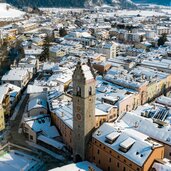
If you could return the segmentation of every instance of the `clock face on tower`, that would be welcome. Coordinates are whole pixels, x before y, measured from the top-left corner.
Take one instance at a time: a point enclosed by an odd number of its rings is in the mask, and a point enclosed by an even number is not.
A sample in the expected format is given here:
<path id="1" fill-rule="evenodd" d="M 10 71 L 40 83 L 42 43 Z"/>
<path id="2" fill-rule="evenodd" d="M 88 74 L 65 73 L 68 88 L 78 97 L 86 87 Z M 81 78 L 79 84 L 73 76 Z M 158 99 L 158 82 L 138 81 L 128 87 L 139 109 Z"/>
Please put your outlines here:
<path id="1" fill-rule="evenodd" d="M 81 115 L 80 114 L 76 114 L 76 116 L 77 120 L 81 120 Z"/>

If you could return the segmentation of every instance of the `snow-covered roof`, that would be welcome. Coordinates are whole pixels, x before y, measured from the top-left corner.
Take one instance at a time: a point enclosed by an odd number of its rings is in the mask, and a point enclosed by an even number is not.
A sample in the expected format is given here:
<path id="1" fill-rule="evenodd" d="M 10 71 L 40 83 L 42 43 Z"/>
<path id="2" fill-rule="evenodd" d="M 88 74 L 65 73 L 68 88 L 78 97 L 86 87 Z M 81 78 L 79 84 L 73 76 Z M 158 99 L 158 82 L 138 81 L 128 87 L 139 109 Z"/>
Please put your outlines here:
<path id="1" fill-rule="evenodd" d="M 82 32 L 81 35 L 83 37 L 89 37 L 87 38 L 92 37 L 88 32 Z"/>
<path id="2" fill-rule="evenodd" d="M 152 167 L 153 168 L 157 170 L 155 171 L 170 171 L 171 169 L 171 164 L 170 160 L 169 160 L 165 158 L 164 158 L 162 162 L 156 162 L 158 161 L 154 162 L 154 163 Z"/>
<path id="3" fill-rule="evenodd" d="M 42 93 L 47 91 L 50 89 L 48 87 L 44 86 L 30 85 L 28 85 L 27 88 L 27 93 L 29 94 L 38 93 Z"/>
<path id="4" fill-rule="evenodd" d="M 13 81 L 17 81 L 15 80 L 20 81 L 21 81 L 26 77 L 28 76 L 28 70 L 23 68 L 14 68 L 16 69 L 11 69 L 9 72 L 4 75 L 3 74 L 2 81 L 8 81 L 6 80 Z"/>
<path id="5" fill-rule="evenodd" d="M 45 137 L 54 138 L 60 136 L 59 132 L 58 131 L 55 126 L 50 126 L 48 127 L 44 127 L 43 130 L 43 135 L 47 136 Z"/>
<path id="6" fill-rule="evenodd" d="M 43 65 L 43 70 L 51 70 L 57 65 L 55 63 L 51 62 L 44 62 Z"/>
<path id="7" fill-rule="evenodd" d="M 0 103 L 1 105 L 3 101 L 6 94 L 7 96 L 9 89 L 8 87 L 0 86 Z"/>
<path id="8" fill-rule="evenodd" d="M 48 103 L 49 101 L 50 110 L 57 115 L 57 117 L 61 119 L 69 128 L 73 129 L 73 102 L 71 100 L 67 99 L 62 100 L 60 99 L 56 99 L 52 101 L 49 100 Z M 97 107 L 95 109 L 95 116 L 107 115 L 111 113 L 109 111 L 113 106 L 108 104 L 104 104 L 100 105 L 98 100 L 97 105 Z"/>
<path id="9" fill-rule="evenodd" d="M 157 103 L 168 106 L 169 107 L 171 107 L 171 98 L 169 97 L 163 96 L 161 96 L 156 99 L 156 103 Z"/>
<path id="10" fill-rule="evenodd" d="M 50 115 L 37 115 L 39 116 L 29 118 L 25 118 L 25 122 L 28 126 L 29 125 L 30 128 L 32 128 L 32 130 L 36 132 L 40 132 L 41 130 L 41 133 L 45 136 L 49 138 L 54 138 L 60 135 L 59 134 L 59 133 L 55 126 L 51 126 L 51 120 L 49 116 Z"/>
<path id="11" fill-rule="evenodd" d="M 64 144 L 58 141 L 51 138 L 49 138 L 43 135 L 39 135 L 37 138 L 38 140 L 43 142 L 58 149 L 61 150 L 63 147 L 64 149 Z"/>
<path id="12" fill-rule="evenodd" d="M 16 96 L 16 95 L 20 93 L 21 89 L 21 88 L 13 84 L 7 83 L 5 84 L 2 85 L 2 86 L 10 88 L 9 89 L 9 93 L 11 102 Z"/>
<path id="13" fill-rule="evenodd" d="M 117 127 L 115 124 L 111 123 L 105 123 L 97 129 L 93 135 L 93 139 L 94 138 L 107 146 L 111 149 L 122 155 L 135 163 L 140 166 L 141 166 L 145 163 L 147 159 L 151 154 L 153 150 L 154 147 L 159 147 L 162 145 L 158 143 L 153 141 L 148 141 L 148 139 L 149 137 L 135 130 L 130 127 L 124 128 Z M 112 143 L 110 142 L 109 144 L 106 140 L 107 136 L 109 135 L 111 136 L 116 136 L 110 133 L 115 133 L 119 132 L 119 136 L 118 134 L 117 137 Z"/>
<path id="14" fill-rule="evenodd" d="M 88 80 L 94 79 L 94 77 L 90 69 L 90 67 L 84 64 L 85 65 L 81 65 L 81 68 L 83 72 L 85 79 Z"/>
<path id="15" fill-rule="evenodd" d="M 138 109 L 132 112 L 128 112 L 118 121 L 120 122 L 116 122 L 117 126 L 120 126 L 125 128 L 127 127 L 131 127 L 135 130 L 143 133 L 157 140 L 166 144 L 171 145 L 171 125 L 170 127 L 171 119 L 171 111 L 167 109 L 165 109 L 159 106 L 154 109 L 153 110 L 153 106 L 147 105 L 148 106 L 144 105 L 146 106 L 141 106 L 137 108 Z M 141 116 L 143 112 L 148 114 L 148 116 Z M 163 127 L 159 127 L 160 122 L 161 123 L 163 123 Z M 161 118 L 161 119 L 158 117 L 160 116 L 156 114 L 160 114 Z M 155 121 L 160 121 L 159 124 Z"/>
<path id="16" fill-rule="evenodd" d="M 46 127 L 49 127 L 51 123 L 51 121 L 48 115 L 47 115 L 41 114 L 43 115 L 37 115 L 39 116 L 29 118 L 25 118 L 25 124 L 26 122 L 28 126 L 29 125 L 35 132 L 39 132 L 40 131 Z"/>
<path id="17" fill-rule="evenodd" d="M 26 170 L 30 170 L 34 167 L 35 167 L 40 164 L 41 164 L 41 161 L 38 159 L 32 156 L 16 150 L 12 150 L 9 152 L 3 153 L 0 157 L 0 170 L 3 171 L 15 171 L 24 170 L 22 169 Z"/>
<path id="18" fill-rule="evenodd" d="M 47 109 L 47 104 L 46 100 L 45 100 L 41 98 L 35 98 L 31 100 L 30 100 L 28 104 L 28 111 L 29 111 L 36 108 L 43 108 Z"/>
<path id="19" fill-rule="evenodd" d="M 100 101 L 96 101 L 96 109 L 98 109 L 104 112 L 104 113 L 108 113 L 113 107 L 114 106 L 106 103 L 104 103 Z"/>
<path id="20" fill-rule="evenodd" d="M 135 68 L 128 72 L 127 70 L 122 68 L 118 69 L 114 68 L 114 67 L 109 70 L 105 76 L 104 79 L 108 81 L 122 86 L 131 88 L 135 90 L 139 90 L 137 89 L 141 87 L 141 86 L 146 84 L 146 85 L 152 82 L 158 81 L 166 78 L 170 75 L 169 74 L 165 72 L 156 71 L 155 69 L 151 68 L 147 68 L 138 66 L 138 67 Z"/>
<path id="21" fill-rule="evenodd" d="M 67 102 L 63 103 L 65 102 L 62 102 L 62 105 L 57 105 L 57 107 L 55 111 L 55 114 L 66 124 L 69 128 L 73 129 L 73 108 L 72 103 Z"/>
<path id="22" fill-rule="evenodd" d="M 59 74 L 54 74 L 50 77 L 48 81 L 53 81 L 64 84 L 71 81 L 72 79 L 72 73 L 57 73 Z"/>
<path id="23" fill-rule="evenodd" d="M 97 76 L 99 77 L 96 77 L 96 84 L 97 82 L 96 87 L 96 99 L 99 101 L 110 101 L 112 102 L 114 106 L 118 106 L 121 101 L 137 93 L 136 91 L 126 88 L 122 87 L 104 80 L 103 79 L 101 76 Z M 103 105 L 105 105 L 104 103 Z M 105 109 L 104 107 L 103 109 Z"/>
<path id="24" fill-rule="evenodd" d="M 82 171 L 88 171 L 91 167 L 93 171 L 94 168 L 94 171 L 102 171 L 102 170 L 98 168 L 98 167 L 91 163 L 87 161 L 82 161 L 84 162 L 74 163 L 60 167 L 49 170 L 52 171 L 79 171 L 77 170 Z"/>
<path id="25" fill-rule="evenodd" d="M 44 50 L 39 47 L 33 46 L 35 47 L 33 47 L 30 49 L 24 49 L 25 56 L 26 55 L 36 55 L 34 56 L 39 55 L 43 52 L 42 51 Z"/>

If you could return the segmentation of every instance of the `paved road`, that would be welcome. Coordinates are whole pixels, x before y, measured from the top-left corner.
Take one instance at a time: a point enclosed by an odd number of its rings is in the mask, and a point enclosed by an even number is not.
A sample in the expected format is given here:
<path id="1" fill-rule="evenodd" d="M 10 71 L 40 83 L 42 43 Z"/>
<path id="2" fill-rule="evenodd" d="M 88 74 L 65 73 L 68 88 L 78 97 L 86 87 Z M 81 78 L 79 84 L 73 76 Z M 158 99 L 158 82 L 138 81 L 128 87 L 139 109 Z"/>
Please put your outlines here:
<path id="1" fill-rule="evenodd" d="M 9 137 L 8 141 L 9 141 L 16 144 L 23 146 L 28 147 L 28 146 L 25 141 L 27 140 L 24 135 L 23 133 L 18 133 L 18 131 L 22 117 L 24 113 L 26 105 L 28 101 L 28 96 L 27 94 L 20 106 L 19 109 L 18 113 L 15 119 L 16 120 L 11 121 L 10 137 Z"/>

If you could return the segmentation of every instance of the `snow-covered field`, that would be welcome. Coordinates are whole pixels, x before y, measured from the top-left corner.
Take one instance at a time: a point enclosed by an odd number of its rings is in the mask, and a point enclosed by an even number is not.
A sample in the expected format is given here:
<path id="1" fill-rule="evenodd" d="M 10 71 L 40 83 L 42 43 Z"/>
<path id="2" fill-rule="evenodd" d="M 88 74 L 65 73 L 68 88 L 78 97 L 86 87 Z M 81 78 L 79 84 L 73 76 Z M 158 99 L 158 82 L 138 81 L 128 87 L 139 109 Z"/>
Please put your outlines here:
<path id="1" fill-rule="evenodd" d="M 44 11 L 51 12 L 66 12 L 70 11 L 75 12 L 83 11 L 85 9 L 83 8 L 41 8 L 39 9 Z"/>
<path id="2" fill-rule="evenodd" d="M 17 9 L 6 3 L 0 3 L 0 18 L 1 22 L 3 20 L 8 20 L 22 17 L 25 13 Z"/>
<path id="3" fill-rule="evenodd" d="M 139 14 L 140 15 L 145 17 L 150 16 L 161 16 L 165 15 L 165 14 L 161 12 L 157 12 L 148 10 L 128 10 L 130 11 L 126 10 L 120 10 L 116 12 L 117 15 L 122 16 L 126 15 L 129 16 L 135 16 Z"/>
<path id="4" fill-rule="evenodd" d="M 170 15 L 171 13 L 171 8 L 169 9 L 162 9 L 163 13 L 164 11 L 165 13 Z"/>

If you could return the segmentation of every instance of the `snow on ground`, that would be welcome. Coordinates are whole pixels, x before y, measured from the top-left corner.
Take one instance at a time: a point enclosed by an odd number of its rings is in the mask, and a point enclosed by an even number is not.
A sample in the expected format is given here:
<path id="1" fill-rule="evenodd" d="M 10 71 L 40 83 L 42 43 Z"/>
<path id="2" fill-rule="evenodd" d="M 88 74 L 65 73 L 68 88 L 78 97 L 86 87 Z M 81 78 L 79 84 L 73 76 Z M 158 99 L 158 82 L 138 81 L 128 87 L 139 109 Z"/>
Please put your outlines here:
<path id="1" fill-rule="evenodd" d="M 55 168 L 49 171 L 86 171 L 90 170 L 97 171 L 102 171 L 101 169 L 97 168 L 98 167 L 93 164 L 87 161 L 83 161 L 83 162 L 76 163 L 72 163 L 61 167 Z"/>
<path id="2" fill-rule="evenodd" d="M 170 15 L 171 13 L 171 8 L 169 9 L 162 9 L 163 13 L 164 11 L 165 13 Z"/>
<path id="3" fill-rule="evenodd" d="M 57 8 L 53 7 L 55 8 L 41 8 L 39 9 L 44 11 L 51 12 L 66 12 L 70 11 L 75 12 L 83 11 L 85 9 L 83 8 Z"/>
<path id="4" fill-rule="evenodd" d="M 40 145 L 27 141 L 26 142 L 27 144 L 35 148 L 43 151 L 55 158 L 61 161 L 64 161 L 65 159 L 62 155 L 55 153 L 50 150 L 49 150 L 46 148 Z"/>
<path id="5" fill-rule="evenodd" d="M 12 19 L 22 17 L 25 13 L 21 11 L 6 3 L 0 3 L 0 20 L 5 19 Z"/>
<path id="6" fill-rule="evenodd" d="M 120 10 L 116 12 L 117 15 L 122 16 L 126 15 L 129 16 L 135 16 L 139 14 L 140 15 L 145 17 L 150 16 L 162 16 L 166 14 L 159 12 L 158 12 L 147 10 L 142 10 L 144 11 L 140 10 L 128 10 L 130 11 L 126 10 Z"/>

